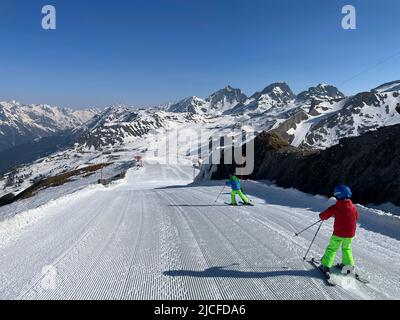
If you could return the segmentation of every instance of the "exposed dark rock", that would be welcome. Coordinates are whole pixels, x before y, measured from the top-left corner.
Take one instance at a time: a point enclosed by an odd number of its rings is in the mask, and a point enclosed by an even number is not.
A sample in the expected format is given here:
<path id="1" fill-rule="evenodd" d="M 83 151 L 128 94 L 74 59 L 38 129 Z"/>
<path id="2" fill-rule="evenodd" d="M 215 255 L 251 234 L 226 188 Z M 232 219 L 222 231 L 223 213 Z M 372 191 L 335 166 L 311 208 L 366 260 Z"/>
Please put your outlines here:
<path id="1" fill-rule="evenodd" d="M 312 116 L 318 116 L 320 114 L 316 109 L 316 107 L 321 101 L 314 98 L 313 100 L 312 98 L 311 105 L 309 113 Z"/>
<path id="2" fill-rule="evenodd" d="M 293 135 L 289 135 L 287 132 L 291 129 L 295 129 L 298 124 L 307 119 L 308 119 L 308 115 L 303 111 L 299 111 L 294 115 L 287 120 L 283 122 L 275 129 L 271 130 L 271 132 L 276 133 L 281 136 L 284 140 L 290 143 L 293 141 L 294 137 Z"/>
<path id="3" fill-rule="evenodd" d="M 347 101 L 344 107 L 344 109 L 351 107 L 354 111 L 355 108 L 362 108 L 365 104 L 377 107 L 381 106 L 382 103 L 384 103 L 384 95 L 375 93 L 373 92 L 363 92 L 354 96 Z"/>
<path id="4" fill-rule="evenodd" d="M 0 207 L 3 206 L 10 204 L 14 201 L 15 197 L 16 196 L 12 193 L 8 193 L 10 194 L 7 194 L 0 198 Z"/>
<path id="5" fill-rule="evenodd" d="M 102 184 L 102 185 L 106 186 L 114 182 L 125 178 L 126 176 L 127 171 L 125 170 L 120 173 L 112 177 L 104 179 L 100 179 L 98 180 L 98 184 Z"/>

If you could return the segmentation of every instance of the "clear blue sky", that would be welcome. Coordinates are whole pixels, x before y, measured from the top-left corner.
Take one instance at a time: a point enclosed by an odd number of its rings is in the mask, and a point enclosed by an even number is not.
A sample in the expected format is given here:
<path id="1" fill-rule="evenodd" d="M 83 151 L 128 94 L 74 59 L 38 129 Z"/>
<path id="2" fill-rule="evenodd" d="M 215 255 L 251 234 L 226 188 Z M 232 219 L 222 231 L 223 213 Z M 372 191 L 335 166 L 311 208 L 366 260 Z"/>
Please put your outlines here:
<path id="1" fill-rule="evenodd" d="M 400 78 L 400 55 L 392 56 L 400 51 L 400 0 L 394 0 L 212 0 L 123 0 L 106 1 L 84 0 L 0 0 L 0 100 L 15 99 L 25 103 L 46 103 L 70 107 L 106 106 L 115 103 L 144 106 L 167 102 L 193 95 L 204 97 L 217 89 L 230 85 L 241 88 L 249 95 L 275 81 L 286 81 L 296 93 L 320 82 L 336 84 L 346 95 L 369 89 L 382 83 Z M 358 30 L 346 31 L 341 28 L 341 7 L 346 4 L 352 4 L 357 8 Z M 41 7 L 46 4 L 55 5 L 57 10 L 57 31 L 45 31 L 41 29 Z M 375 67 L 351 80 L 347 80 L 373 66 Z"/>

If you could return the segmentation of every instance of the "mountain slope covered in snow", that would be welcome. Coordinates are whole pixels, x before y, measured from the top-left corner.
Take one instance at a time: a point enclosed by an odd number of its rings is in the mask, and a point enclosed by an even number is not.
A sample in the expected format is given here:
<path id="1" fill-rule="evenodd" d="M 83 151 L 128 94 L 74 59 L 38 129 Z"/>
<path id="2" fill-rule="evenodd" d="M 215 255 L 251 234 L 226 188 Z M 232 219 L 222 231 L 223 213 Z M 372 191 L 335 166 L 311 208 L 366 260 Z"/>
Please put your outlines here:
<path id="1" fill-rule="evenodd" d="M 118 158 L 132 158 L 134 154 L 152 152 L 158 148 L 164 148 L 168 143 L 167 136 L 175 131 L 191 131 L 191 138 L 179 142 L 181 154 L 187 154 L 197 151 L 198 147 L 196 140 L 202 129 L 215 139 L 230 135 L 233 130 L 260 133 L 264 131 L 271 131 L 277 133 L 291 145 L 309 149 L 325 149 L 338 144 L 341 138 L 357 136 L 379 128 L 400 123 L 400 93 L 398 89 L 399 82 L 391 82 L 380 86 L 370 91 L 347 97 L 335 87 L 327 84 L 320 84 L 296 95 L 286 83 L 280 82 L 270 85 L 248 98 L 241 90 L 229 86 L 214 93 L 205 99 L 191 97 L 169 106 L 144 109 L 129 108 L 122 106 L 113 106 L 101 111 L 74 111 L 42 106 L 24 106 L 16 103 L 10 104 L 2 103 L 3 113 L 8 115 L 0 118 L 0 130 L 6 131 L 4 125 L 20 132 L 28 131 L 27 137 L 52 135 L 67 132 L 60 143 L 54 138 L 55 143 L 39 153 L 31 152 L 24 165 L 11 159 L 0 166 L 4 170 L 10 170 L 0 180 L 1 195 L 10 192 L 18 192 L 38 176 L 56 174 L 68 169 L 72 170 L 85 163 L 96 164 L 102 161 L 113 161 Z M 14 135 L 0 136 L 0 142 L 7 144 Z M 8 182 L 10 176 L 21 182 L 11 187 Z M 20 158 L 21 148 L 9 152 Z M 35 149 L 35 144 L 31 142 L 27 146 L 27 150 Z M 191 157 L 196 161 L 201 155 Z M 48 157 L 50 151 L 55 153 Z"/>
<path id="2" fill-rule="evenodd" d="M 44 105 L 25 105 L 14 101 L 12 102 L 0 102 L 0 151 L 21 144 L 31 142 L 42 137 L 54 135 L 63 131 L 70 130 L 80 126 L 92 118 L 99 111 L 94 109 L 82 110 L 76 110 L 66 109 Z"/>
<path id="3" fill-rule="evenodd" d="M 324 149 L 339 143 L 340 138 L 360 136 L 359 135 L 382 127 L 394 125 L 400 123 L 400 90 L 393 84 L 388 92 L 378 92 L 376 89 L 369 92 L 364 92 L 348 97 L 341 97 L 335 94 L 335 98 L 322 100 L 315 98 L 301 107 L 291 116 L 274 128 L 274 131 L 278 133 L 294 146 L 300 146 L 312 148 Z M 387 86 L 381 86 L 383 89 Z"/>

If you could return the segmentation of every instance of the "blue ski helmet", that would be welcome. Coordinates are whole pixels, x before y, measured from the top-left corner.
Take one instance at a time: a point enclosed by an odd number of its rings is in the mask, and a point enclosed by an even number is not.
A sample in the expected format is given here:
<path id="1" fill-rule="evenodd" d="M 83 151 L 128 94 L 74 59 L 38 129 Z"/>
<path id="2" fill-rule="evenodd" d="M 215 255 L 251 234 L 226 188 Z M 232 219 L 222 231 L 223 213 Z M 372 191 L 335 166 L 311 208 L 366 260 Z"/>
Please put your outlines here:
<path id="1" fill-rule="evenodd" d="M 339 200 L 350 199 L 351 199 L 352 195 L 352 191 L 351 190 L 348 186 L 344 185 L 339 185 L 335 187 L 334 194 L 335 198 Z"/>

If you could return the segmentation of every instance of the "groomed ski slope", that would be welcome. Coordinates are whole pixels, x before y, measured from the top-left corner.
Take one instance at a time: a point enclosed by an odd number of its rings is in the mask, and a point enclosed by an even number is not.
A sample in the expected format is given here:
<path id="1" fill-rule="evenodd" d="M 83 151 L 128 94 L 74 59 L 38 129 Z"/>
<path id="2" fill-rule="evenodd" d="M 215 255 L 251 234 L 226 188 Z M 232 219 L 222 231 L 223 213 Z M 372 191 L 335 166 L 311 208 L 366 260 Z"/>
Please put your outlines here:
<path id="1" fill-rule="evenodd" d="M 214 202 L 221 189 L 221 182 L 207 185 L 189 185 L 193 179 L 193 168 L 182 166 L 146 164 L 145 169 L 129 172 L 125 181 L 110 187 L 92 186 L 49 203 L 39 208 L 22 213 L 0 224 L 0 299 L 9 299 L 389 299 L 400 299 L 399 265 L 400 257 L 399 217 L 380 215 L 370 210 L 360 208 L 361 218 L 357 237 L 353 245 L 359 272 L 372 283 L 366 286 L 353 279 L 336 279 L 342 285 L 334 287 L 327 287 L 318 272 L 302 258 L 317 228 L 311 229 L 299 237 L 293 237 L 295 231 L 303 229 L 318 219 L 317 213 L 331 204 L 326 198 L 310 196 L 293 190 L 286 190 L 260 183 L 246 182 L 244 188 L 257 206 L 230 208 L 223 203 L 229 199 L 228 189 L 223 193 L 218 203 Z M 309 257 L 320 257 L 332 231 L 332 223 L 325 223 Z"/>

